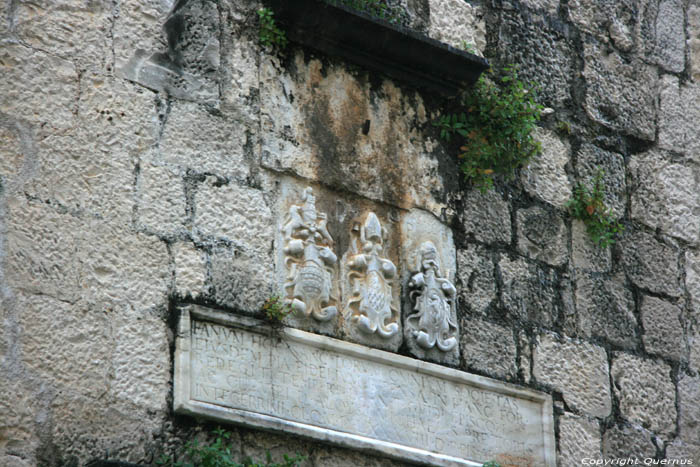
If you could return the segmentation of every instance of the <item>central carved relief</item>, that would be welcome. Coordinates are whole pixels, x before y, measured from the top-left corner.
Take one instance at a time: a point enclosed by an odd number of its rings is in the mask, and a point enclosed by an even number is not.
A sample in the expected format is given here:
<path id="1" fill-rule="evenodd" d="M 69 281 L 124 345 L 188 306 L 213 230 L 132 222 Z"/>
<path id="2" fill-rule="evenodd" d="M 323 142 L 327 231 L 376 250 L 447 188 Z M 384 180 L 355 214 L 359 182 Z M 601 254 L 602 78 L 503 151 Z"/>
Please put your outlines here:
<path id="1" fill-rule="evenodd" d="M 347 302 L 351 321 L 362 332 L 368 334 L 376 333 L 384 339 L 388 339 L 396 335 L 399 330 L 398 320 L 399 314 L 398 307 L 395 306 L 393 289 L 397 271 L 395 264 L 384 256 L 384 241 L 386 233 L 375 214 L 370 212 L 363 223 L 359 228 L 359 239 L 355 238 L 352 244 L 350 253 L 346 260 L 347 264 L 347 279 L 350 285 L 351 295 Z"/>
<path id="2" fill-rule="evenodd" d="M 301 200 L 304 204 L 290 206 L 286 219 L 281 229 L 284 241 L 284 262 L 288 272 L 284 287 L 287 296 L 286 301 L 297 312 L 307 317 L 311 316 L 318 321 L 328 321 L 337 315 L 336 298 L 331 295 L 334 266 L 337 262 L 337 256 L 332 252 L 333 240 L 326 227 L 327 218 L 325 214 L 317 212 L 312 188 L 308 187 L 303 192 Z"/>

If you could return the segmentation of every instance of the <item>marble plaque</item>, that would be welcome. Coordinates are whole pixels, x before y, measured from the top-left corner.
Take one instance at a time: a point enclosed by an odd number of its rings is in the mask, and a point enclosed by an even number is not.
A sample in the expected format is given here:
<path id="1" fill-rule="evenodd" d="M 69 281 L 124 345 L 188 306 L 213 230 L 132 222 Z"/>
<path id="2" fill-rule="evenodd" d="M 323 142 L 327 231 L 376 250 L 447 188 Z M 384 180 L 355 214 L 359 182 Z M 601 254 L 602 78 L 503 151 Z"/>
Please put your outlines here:
<path id="1" fill-rule="evenodd" d="M 176 343 L 174 409 L 178 413 L 304 436 L 419 464 L 481 466 L 485 461 L 496 460 L 505 466 L 556 466 L 551 399 L 548 395 L 419 360 L 290 328 L 272 332 L 268 326 L 258 321 L 193 305 L 182 310 Z"/>

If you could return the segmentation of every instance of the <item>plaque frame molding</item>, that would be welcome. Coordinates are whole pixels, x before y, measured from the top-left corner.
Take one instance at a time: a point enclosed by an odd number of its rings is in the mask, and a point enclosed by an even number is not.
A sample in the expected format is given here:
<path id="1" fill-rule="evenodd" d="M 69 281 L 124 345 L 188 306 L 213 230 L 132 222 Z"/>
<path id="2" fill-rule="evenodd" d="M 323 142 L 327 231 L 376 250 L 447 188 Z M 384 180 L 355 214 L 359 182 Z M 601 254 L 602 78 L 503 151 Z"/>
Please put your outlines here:
<path id="1" fill-rule="evenodd" d="M 326 350 L 331 349 L 338 353 L 464 384 L 470 385 L 481 389 L 535 402 L 541 404 L 542 436 L 542 446 L 545 463 L 543 467 L 556 467 L 556 448 L 553 421 L 553 407 L 551 395 L 524 388 L 420 360 L 357 344 L 286 327 L 274 330 L 261 321 L 249 317 L 222 312 L 196 305 L 179 307 L 174 364 L 173 408 L 175 413 L 280 433 L 291 434 L 356 450 L 365 451 L 398 460 L 427 465 L 481 467 L 482 463 L 355 434 L 325 428 L 242 409 L 236 409 L 196 400 L 190 397 L 191 381 L 190 369 L 191 355 L 190 343 L 191 321 L 196 319 L 236 328 L 268 337 L 274 337 Z"/>

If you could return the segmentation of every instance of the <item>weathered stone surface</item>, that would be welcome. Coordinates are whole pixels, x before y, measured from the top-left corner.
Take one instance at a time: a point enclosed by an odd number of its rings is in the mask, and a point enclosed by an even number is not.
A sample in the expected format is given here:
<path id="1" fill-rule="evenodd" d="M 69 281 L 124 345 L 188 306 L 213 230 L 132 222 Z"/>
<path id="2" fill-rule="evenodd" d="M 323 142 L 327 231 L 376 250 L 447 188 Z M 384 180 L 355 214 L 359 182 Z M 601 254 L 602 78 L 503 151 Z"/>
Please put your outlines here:
<path id="1" fill-rule="evenodd" d="M 471 190 L 463 201 L 462 224 L 467 234 L 472 235 L 477 241 L 485 243 L 511 243 L 511 225 L 510 208 L 508 202 L 504 200 L 500 194 L 493 189 L 483 193 L 478 190 Z"/>
<path id="2" fill-rule="evenodd" d="M 700 99 L 700 83 L 688 83 L 681 86 L 678 77 L 667 75 L 660 80 L 659 142 L 660 148 L 669 150 L 684 154 L 689 159 L 697 162 L 700 154 L 700 136 L 697 132 L 694 123 L 700 119 L 700 109 L 697 103 Z"/>
<path id="3" fill-rule="evenodd" d="M 567 413 L 559 417 L 559 442 L 558 465 L 569 465 L 571 466 L 580 464 L 582 459 L 601 459 L 601 440 L 599 422 L 584 417 L 580 417 Z"/>
<path id="4" fill-rule="evenodd" d="M 428 33 L 430 37 L 459 49 L 465 50 L 465 43 L 469 45 L 481 52 L 486 44 L 485 35 L 485 23 L 477 18 L 473 7 L 466 2 L 458 0 L 429 0 L 430 12 L 430 23 Z M 468 52 L 477 53 L 476 51 L 466 49 Z"/>
<path id="5" fill-rule="evenodd" d="M 620 458 L 635 457 L 640 459 L 649 458 L 653 458 L 656 454 L 656 447 L 653 441 L 654 434 L 640 427 L 625 424 L 621 426 L 614 426 L 606 430 L 603 436 L 603 456 L 610 458 Z"/>
<path id="6" fill-rule="evenodd" d="M 483 314 L 496 297 L 496 288 L 494 272 L 495 268 L 494 261 L 486 248 L 478 245 L 469 244 L 464 248 L 460 248 L 457 253 L 458 274 L 457 283 L 460 304 L 466 304 L 473 312 Z"/>
<path id="7" fill-rule="evenodd" d="M 36 152 L 34 143 L 33 132 L 29 125 L 7 115 L 0 114 L 0 141 L 4 141 L 0 149 L 0 182 L 2 186 L 2 192 L 6 194 L 13 194 L 18 191 L 29 172 Z"/>
<path id="8" fill-rule="evenodd" d="M 274 264 L 271 252 L 264 255 L 257 254 L 245 248 L 220 246 L 215 246 L 209 257 L 211 279 L 215 300 L 222 305 L 246 311 L 255 311 L 260 310 L 265 301 L 275 292 L 274 282 Z"/>
<path id="9" fill-rule="evenodd" d="M 646 55 L 654 62 L 671 72 L 680 73 L 685 70 L 685 55 L 686 37 L 685 28 L 684 5 L 681 0 L 661 0 L 656 10 L 655 2 L 649 2 L 649 7 L 646 13 L 648 25 L 642 29 L 642 38 L 647 39 L 643 43 L 646 49 Z M 655 13 L 655 17 L 651 16 Z"/>
<path id="10" fill-rule="evenodd" d="M 170 108 L 159 143 L 158 160 L 180 167 L 184 171 L 188 169 L 198 173 L 212 173 L 244 181 L 250 172 L 249 163 L 254 156 L 252 146 L 251 123 L 233 112 L 225 114 L 215 113 L 205 105 L 182 101 L 174 101 Z"/>
<path id="11" fill-rule="evenodd" d="M 578 319 L 578 330 L 584 337 L 604 337 L 616 345 L 628 348 L 635 348 L 637 344 L 637 321 L 634 313 L 635 305 L 634 298 L 631 291 L 625 287 L 624 277 L 603 278 L 594 274 L 582 273 L 577 276 L 575 298 L 576 296 Z"/>
<path id="12" fill-rule="evenodd" d="M 563 208 L 572 195 L 572 186 L 566 173 L 565 168 L 571 157 L 570 147 L 568 142 L 557 137 L 555 133 L 545 129 L 537 128 L 536 137 L 542 144 L 542 153 L 530 161 L 527 167 L 523 168 L 521 172 L 521 182 L 528 193 L 558 208 Z"/>
<path id="13" fill-rule="evenodd" d="M 687 12 L 689 37 L 690 61 L 690 70 L 692 78 L 696 82 L 700 82 L 700 5 L 694 2 L 690 2 Z"/>
<path id="14" fill-rule="evenodd" d="M 262 164 L 271 170 L 294 173 L 306 179 L 318 181 L 403 208 L 421 207 L 440 217 L 446 206 L 445 187 L 456 182 L 459 175 L 450 156 L 445 153 L 443 147 L 430 139 L 423 139 L 416 126 L 426 124 L 427 118 L 422 100 L 417 94 L 404 95 L 392 82 L 383 81 L 379 89 L 372 91 L 366 75 L 355 76 L 337 65 L 323 66 L 319 60 L 311 59 L 306 64 L 300 51 L 294 56 L 293 66 L 280 70 L 269 56 L 261 65 Z"/>
<path id="15" fill-rule="evenodd" d="M 675 430 L 676 423 L 675 388 L 671 378 L 671 367 L 662 362 L 644 359 L 616 351 L 613 355 L 613 360 L 611 372 L 615 394 L 619 401 L 622 416 L 630 422 L 639 423 L 645 428 L 656 433 L 668 435 Z M 664 414 L 662 418 L 657 415 Z"/>
<path id="16" fill-rule="evenodd" d="M 538 337 L 533 353 L 533 376 L 538 383 L 549 385 L 562 393 L 565 401 L 569 407 L 594 417 L 605 417 L 610 414 L 612 405 L 609 378 L 609 370 L 606 352 L 603 348 L 584 342 L 573 341 L 569 339 L 559 340 L 552 335 L 545 334 Z"/>
<path id="17" fill-rule="evenodd" d="M 532 379 L 532 347 L 529 336 L 524 331 L 520 331 L 518 338 L 518 346 L 520 350 L 520 354 L 518 370 L 525 383 L 529 384 Z"/>
<path id="18" fill-rule="evenodd" d="M 641 20 L 639 13 L 639 0 L 571 0 L 568 5 L 569 16 L 573 23 L 581 30 L 592 34 L 601 40 L 606 41 L 610 38 L 618 49 L 627 52 L 638 45 L 639 38 L 637 32 Z"/>
<path id="19" fill-rule="evenodd" d="M 137 213 L 137 226 L 149 232 L 172 237 L 177 236 L 185 232 L 187 220 L 186 206 L 185 183 L 182 177 L 166 167 L 153 165 L 148 162 L 140 166 L 137 183 L 138 202 Z"/>
<path id="20" fill-rule="evenodd" d="M 636 285 L 656 293 L 664 293 L 674 297 L 679 296 L 681 292 L 679 284 L 680 272 L 678 265 L 678 252 L 676 248 L 657 241 L 652 235 L 643 231 L 629 229 L 621 235 L 620 242 L 622 253 L 622 264 L 629 279 Z"/>
<path id="21" fill-rule="evenodd" d="M 593 241 L 587 231 L 587 227 L 582 221 L 576 220 L 572 220 L 572 235 L 571 260 L 573 267 L 579 270 L 589 272 L 609 272 L 612 266 L 611 248 L 603 248 Z"/>
<path id="22" fill-rule="evenodd" d="M 267 462 L 268 452 L 273 462 L 283 462 L 284 456 L 301 455 L 307 457 L 305 461 L 298 463 L 299 467 L 313 467 L 311 456 L 314 451 L 314 446 L 306 440 L 265 433 L 261 431 L 251 431 L 241 433 L 240 459 L 248 457 L 259 462 Z"/>
<path id="23" fill-rule="evenodd" d="M 627 189 L 626 184 L 625 163 L 622 155 L 615 152 L 606 151 L 591 144 L 584 144 L 579 151 L 577 155 L 576 170 L 581 182 L 587 187 L 592 188 L 594 179 L 600 170 L 604 170 L 604 175 L 602 181 L 604 185 L 606 206 L 611 209 L 617 219 L 622 217 L 624 213 L 626 202 L 626 195 Z"/>
<path id="24" fill-rule="evenodd" d="M 74 122 L 79 83 L 77 70 L 72 62 L 20 45 L 4 45 L 0 46 L 0 72 L 3 77 L 3 91 L 0 95 L 0 113 L 19 116 L 33 124 L 41 126 L 42 133 L 69 128 L 74 125 Z M 45 70 L 52 70 L 47 74 Z"/>
<path id="25" fill-rule="evenodd" d="M 518 75 L 523 81 L 537 84 L 537 101 L 552 107 L 563 107 L 571 102 L 571 84 L 576 68 L 574 56 L 571 52 L 574 45 L 570 40 L 565 30 L 547 18 L 529 13 L 523 8 L 500 12 L 496 33 L 498 50 L 491 65 L 503 66 L 518 63 Z"/>
<path id="26" fill-rule="evenodd" d="M 518 210 L 516 216 L 517 222 L 516 229 L 518 250 L 524 255 L 547 263 L 554 266 L 560 266 L 566 263 L 568 255 L 567 243 L 568 239 L 566 226 L 561 216 L 557 213 L 536 206 L 530 208 Z"/>
<path id="27" fill-rule="evenodd" d="M 503 281 L 502 292 L 503 305 L 514 318 L 526 322 L 536 323 L 542 326 L 549 327 L 553 326 L 557 318 L 560 308 L 558 302 L 559 294 L 555 273 L 542 268 L 521 258 L 511 260 L 507 257 L 502 257 L 498 264 L 498 270 Z"/>
<path id="28" fill-rule="evenodd" d="M 172 245 L 172 252 L 175 268 L 175 290 L 178 295 L 183 296 L 190 296 L 194 298 L 198 297 L 204 290 L 207 277 L 206 256 L 204 252 L 194 247 L 194 245 L 188 242 L 178 242 Z"/>
<path id="29" fill-rule="evenodd" d="M 550 396 L 522 388 L 515 389 L 496 381 L 375 349 L 370 355 L 351 344 L 288 328 L 276 336 L 261 334 L 261 322 L 192 305 L 181 312 L 176 349 L 174 408 L 178 413 L 197 414 L 220 420 L 276 430 L 284 430 L 357 449 L 368 450 L 411 462 L 438 464 L 452 463 L 445 455 L 464 460 L 498 459 L 512 456 L 536 465 L 555 466 Z M 307 383 L 303 389 L 293 385 L 293 375 L 305 372 Z M 244 409 L 249 415 L 241 416 L 230 408 Z M 462 417 L 464 407 L 470 407 L 469 418 Z M 424 433 L 441 433 L 432 439 Z"/>
<path id="30" fill-rule="evenodd" d="M 122 68 L 136 50 L 148 51 L 167 50 L 167 41 L 163 31 L 163 25 L 172 6 L 166 2 L 145 3 L 138 0 L 121 0 L 119 13 L 114 19 L 113 31 L 114 55 L 115 64 L 117 69 Z"/>
<path id="31" fill-rule="evenodd" d="M 325 447 L 315 449 L 311 458 L 313 465 L 320 465 L 330 467 L 344 467 L 348 466 L 367 467 L 403 467 L 405 463 L 388 459 L 371 456 L 366 453 L 352 451 L 348 450 L 330 449 Z"/>
<path id="32" fill-rule="evenodd" d="M 585 108 L 589 117 L 596 122 L 609 128 L 646 140 L 653 141 L 655 137 L 657 108 L 655 94 L 658 78 L 658 72 L 656 68 L 638 61 L 627 63 L 615 52 L 606 54 L 602 45 L 587 42 L 584 46 L 584 68 L 583 75 L 587 85 Z"/>
<path id="33" fill-rule="evenodd" d="M 696 252 L 690 250 L 685 252 L 685 285 L 690 297 L 691 308 L 696 320 L 698 320 L 698 324 L 700 324 L 700 252 Z"/>
<path id="34" fill-rule="evenodd" d="M 632 183 L 635 188 L 631 198 L 631 216 L 650 227 L 692 243 L 697 243 L 700 236 L 700 195 L 695 188 L 700 180 L 700 174 L 693 165 L 672 162 L 669 154 L 658 151 L 652 151 L 635 157 L 630 161 L 629 168 Z"/>
<path id="35" fill-rule="evenodd" d="M 685 442 L 693 444 L 700 445 L 700 377 L 692 377 L 686 374 L 682 374 L 679 378 L 678 385 L 679 427 L 679 435 Z"/>
<path id="36" fill-rule="evenodd" d="M 684 334 L 684 324 L 682 318 L 682 309 L 672 303 L 650 296 L 644 296 L 640 308 L 642 324 L 644 331 L 643 340 L 646 352 L 677 360 L 686 360 L 688 353 L 687 345 Z"/>
<path id="37" fill-rule="evenodd" d="M 666 451 L 667 458 L 673 460 L 686 461 L 689 459 L 696 459 L 700 457 L 700 444 L 694 444 L 686 443 L 680 439 L 676 439 L 674 442 L 667 446 Z"/>
<path id="38" fill-rule="evenodd" d="M 532 9 L 545 11 L 549 14 L 556 14 L 558 8 L 560 4 L 560 0 L 523 0 L 521 3 Z"/>
<path id="39" fill-rule="evenodd" d="M 463 317 L 460 321 L 461 333 L 461 345 L 464 358 L 468 370 L 476 370 L 494 377 L 508 379 L 513 379 L 517 375 L 516 358 L 516 347 L 512 329 L 488 322 L 478 318 Z"/>

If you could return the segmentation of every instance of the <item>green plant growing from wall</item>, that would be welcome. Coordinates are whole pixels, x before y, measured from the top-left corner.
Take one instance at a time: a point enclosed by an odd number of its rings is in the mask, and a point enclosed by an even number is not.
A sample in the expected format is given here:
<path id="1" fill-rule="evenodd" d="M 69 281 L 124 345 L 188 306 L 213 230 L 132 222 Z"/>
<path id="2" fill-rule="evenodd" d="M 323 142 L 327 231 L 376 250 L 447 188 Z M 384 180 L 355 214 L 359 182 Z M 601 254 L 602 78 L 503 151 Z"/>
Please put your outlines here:
<path id="1" fill-rule="evenodd" d="M 583 221 L 592 240 L 602 248 L 606 248 L 614 243 L 616 235 L 625 228 L 615 219 L 611 209 L 607 207 L 604 201 L 605 197 L 605 188 L 603 180 L 604 171 L 600 168 L 593 180 L 593 184 L 591 188 L 581 183 L 577 184 L 573 192 L 573 197 L 565 204 L 572 217 Z"/>
<path id="2" fill-rule="evenodd" d="M 262 307 L 262 311 L 266 320 L 274 324 L 278 324 L 282 322 L 282 320 L 292 312 L 291 306 L 284 303 L 283 299 L 276 295 L 273 295 L 265 301 Z"/>
<path id="3" fill-rule="evenodd" d="M 287 39 L 285 31 L 281 30 L 276 24 L 273 11 L 268 8 L 262 8 L 257 11 L 259 19 L 259 43 L 264 47 L 284 49 L 287 45 Z"/>
<path id="4" fill-rule="evenodd" d="M 219 428 L 213 432 L 216 437 L 212 444 L 203 444 L 195 440 L 188 441 L 178 461 L 169 456 L 162 456 L 155 464 L 173 467 L 296 467 L 307 459 L 297 453 L 294 457 L 284 454 L 282 463 L 273 463 L 270 453 L 266 451 L 266 463 L 255 462 L 249 457 L 239 462 L 233 460 L 230 443 L 231 433 Z"/>
<path id="5" fill-rule="evenodd" d="M 531 83 L 523 83 L 519 78 L 515 66 L 503 68 L 504 74 L 495 82 L 482 75 L 470 92 L 465 93 L 462 99 L 460 112 L 445 115 L 432 123 L 439 128 L 441 137 L 449 142 L 454 136 L 461 137 L 459 159 L 460 167 L 466 178 L 482 191 L 486 191 L 492 187 L 496 176 L 502 176 L 507 179 L 513 178 L 516 169 L 527 164 L 530 159 L 541 152 L 541 143 L 534 138 L 534 130 L 544 107 L 536 102 L 535 86 Z"/>
<path id="6" fill-rule="evenodd" d="M 488 461 L 481 466 L 484 467 L 501 467 L 501 466 L 498 462 L 492 461 Z"/>

